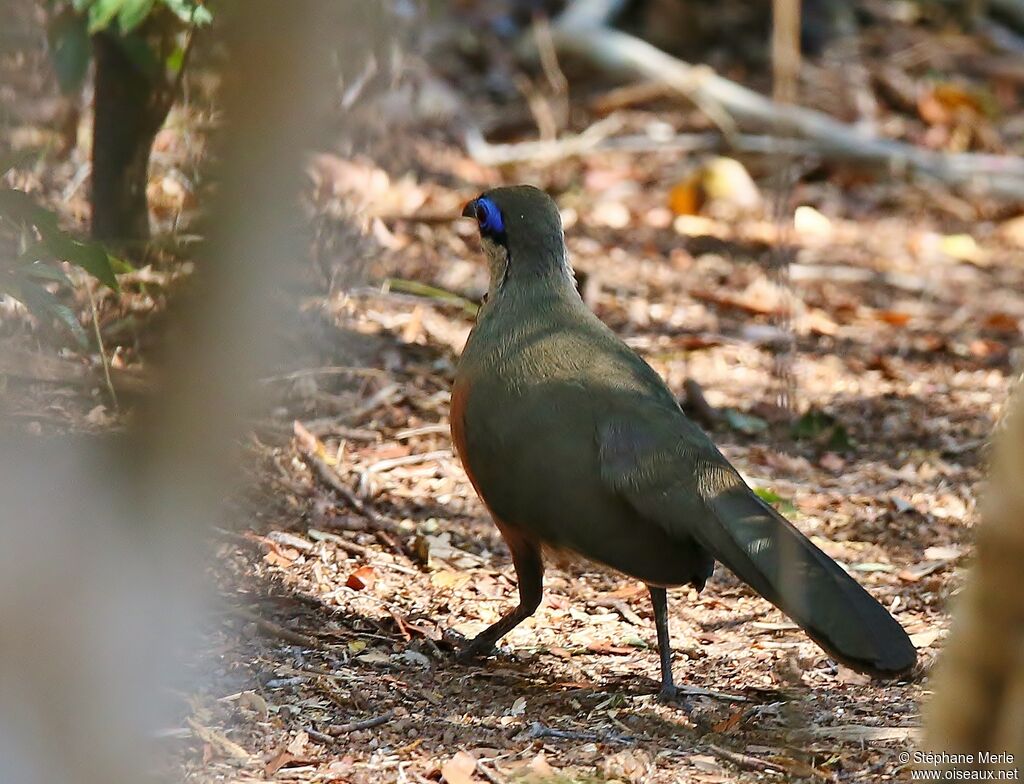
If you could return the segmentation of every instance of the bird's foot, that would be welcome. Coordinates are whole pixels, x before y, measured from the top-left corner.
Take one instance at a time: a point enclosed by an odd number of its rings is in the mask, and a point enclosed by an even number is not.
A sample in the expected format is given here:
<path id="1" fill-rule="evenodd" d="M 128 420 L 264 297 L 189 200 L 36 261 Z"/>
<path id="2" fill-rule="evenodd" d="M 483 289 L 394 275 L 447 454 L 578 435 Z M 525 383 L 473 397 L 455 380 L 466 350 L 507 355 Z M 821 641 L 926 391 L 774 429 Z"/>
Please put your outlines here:
<path id="1" fill-rule="evenodd" d="M 686 691 L 670 683 L 663 683 L 656 699 L 661 703 L 675 708 L 681 711 L 695 727 L 699 726 L 698 722 L 695 718 L 696 714 L 694 705 L 690 698 L 686 695 Z"/>
<path id="2" fill-rule="evenodd" d="M 477 644 L 477 640 L 471 640 L 460 648 L 456 654 L 456 661 L 463 664 L 468 664 L 473 663 L 497 653 L 496 647 L 489 641 L 485 641 L 481 644 Z"/>
<path id="3" fill-rule="evenodd" d="M 681 707 L 688 712 L 692 706 L 689 699 L 684 696 L 684 692 L 677 687 L 672 683 L 662 684 L 658 694 L 658 701 L 667 704 L 676 705 Z"/>
<path id="4" fill-rule="evenodd" d="M 454 651 L 454 657 L 457 662 L 464 664 L 474 663 L 497 652 L 493 640 L 478 636 L 472 639 L 468 639 L 454 630 L 448 629 L 443 634 L 443 639 Z"/>

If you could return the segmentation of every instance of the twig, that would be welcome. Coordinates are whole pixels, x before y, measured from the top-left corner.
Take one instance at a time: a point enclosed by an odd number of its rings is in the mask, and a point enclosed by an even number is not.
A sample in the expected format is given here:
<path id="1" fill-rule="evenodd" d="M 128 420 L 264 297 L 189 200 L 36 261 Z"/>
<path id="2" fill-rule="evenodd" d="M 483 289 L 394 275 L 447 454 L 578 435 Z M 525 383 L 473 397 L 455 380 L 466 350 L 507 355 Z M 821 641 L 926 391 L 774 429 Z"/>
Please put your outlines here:
<path id="1" fill-rule="evenodd" d="M 480 130 L 475 127 L 470 127 L 465 134 L 465 145 L 470 156 L 483 165 L 496 166 L 528 161 L 555 161 L 588 153 L 596 150 L 604 140 L 622 127 L 622 119 L 613 114 L 595 123 L 580 134 L 566 136 L 559 139 L 504 145 L 493 145 L 486 141 Z"/>
<path id="2" fill-rule="evenodd" d="M 184 81 L 184 76 L 192 52 L 196 34 L 196 26 L 190 26 L 187 32 L 187 37 L 185 45 L 182 51 L 180 66 L 173 83 L 167 90 L 163 98 L 163 105 L 161 110 L 165 117 L 177 98 Z"/>
<path id="3" fill-rule="evenodd" d="M 459 307 L 469 315 L 475 316 L 479 308 L 476 304 L 461 296 L 443 289 L 416 281 L 396 278 L 387 278 L 384 283 L 384 292 L 393 291 L 430 299 L 438 302 Z"/>
<path id="4" fill-rule="evenodd" d="M 349 541 L 339 535 L 329 532 L 322 531 L 311 528 L 307 530 L 307 535 L 315 541 L 327 541 L 332 543 L 340 549 L 355 555 L 368 557 L 374 553 L 370 548 Z"/>
<path id="5" fill-rule="evenodd" d="M 395 714 L 393 710 L 389 710 L 384 714 L 364 720 L 337 725 L 330 725 L 327 729 L 327 733 L 332 736 L 336 736 L 362 730 L 373 728 L 387 723 L 393 719 Z"/>
<path id="6" fill-rule="evenodd" d="M 396 440 L 404 440 L 421 436 L 437 434 L 446 436 L 450 434 L 450 426 L 447 424 L 437 423 L 408 428 L 396 432 L 393 437 Z"/>
<path id="7" fill-rule="evenodd" d="M 683 387 L 685 394 L 685 406 L 696 420 L 709 427 L 713 427 L 722 420 L 722 413 L 708 402 L 699 383 L 693 379 L 689 378 L 684 381 Z"/>
<path id="8" fill-rule="evenodd" d="M 748 755 L 736 752 L 712 744 L 708 744 L 708 748 L 714 755 L 743 769 L 765 772 L 785 773 L 786 769 L 783 766 Z"/>
<path id="9" fill-rule="evenodd" d="M 398 467 L 436 461 L 443 459 L 452 457 L 452 451 L 449 449 L 442 449 L 423 453 L 413 454 L 398 457 L 379 460 L 366 468 L 366 472 L 375 473 L 386 472 Z"/>
<path id="10" fill-rule="evenodd" d="M 372 522 L 376 523 L 378 515 L 366 506 L 364 502 L 341 479 L 335 470 L 322 459 L 316 455 L 304 450 L 300 450 L 301 457 L 313 471 L 318 479 L 341 497 L 352 509 Z"/>
<path id="11" fill-rule="evenodd" d="M 627 735 L 611 732 L 600 733 L 563 730 L 548 727 L 539 722 L 533 722 L 526 734 L 527 739 L 539 739 L 548 738 L 564 740 L 572 740 L 592 742 L 613 742 L 627 744 L 634 744 L 647 739 L 639 736 Z"/>
<path id="12" fill-rule="evenodd" d="M 780 312 L 773 316 L 773 322 L 785 337 L 783 349 L 773 356 L 772 377 L 779 387 L 777 395 L 780 406 L 790 411 L 796 399 L 796 378 L 793 369 L 796 342 L 792 322 L 793 307 L 796 297 L 789 275 L 789 266 L 792 260 L 790 233 L 792 228 L 790 197 L 799 178 L 796 159 L 792 156 L 780 151 L 772 179 L 772 211 L 778 238 L 769 252 L 771 277 L 784 293 Z M 781 105 L 797 104 L 801 57 L 800 46 L 801 6 L 799 0 L 773 0 L 772 58 L 773 74 L 773 97 Z"/>
<path id="13" fill-rule="evenodd" d="M 735 702 L 739 703 L 752 701 L 744 696 L 725 693 L 694 686 L 678 685 L 676 687 L 677 692 L 684 694 L 705 697 L 726 702 Z"/>
<path id="14" fill-rule="evenodd" d="M 772 29 L 771 47 L 773 76 L 772 86 L 774 100 L 786 104 L 796 103 L 797 98 L 797 88 L 801 63 L 800 40 L 800 25 L 801 9 L 798 0 L 773 0 Z"/>
<path id="15" fill-rule="evenodd" d="M 305 730 L 310 738 L 320 743 L 333 743 L 335 739 L 334 737 L 326 733 L 321 732 L 311 727 L 306 727 Z"/>
<path id="16" fill-rule="evenodd" d="M 301 647 L 322 650 L 324 646 L 318 641 L 306 635 L 290 630 L 264 618 L 242 607 L 234 606 L 229 606 L 228 609 L 231 613 L 257 625 L 264 632 Z"/>
<path id="17" fill-rule="evenodd" d="M 375 528 L 374 534 L 387 546 L 415 563 L 415 556 L 398 539 L 403 533 L 397 524 L 375 511 L 356 495 L 354 491 L 343 482 L 335 470 L 322 459 L 310 450 L 298 438 L 297 443 L 299 453 L 318 479 L 334 491 L 355 511 L 371 522 Z"/>
<path id="18" fill-rule="evenodd" d="M 630 624 L 637 626 L 645 626 L 643 621 L 626 603 L 623 599 L 611 597 L 600 597 L 591 600 L 590 604 L 597 606 L 610 608 L 618 612 L 621 617 Z"/>
<path id="19" fill-rule="evenodd" d="M 215 747 L 228 756 L 240 760 L 248 760 L 252 757 L 243 747 L 231 740 L 224 733 L 201 724 L 193 718 L 189 717 L 186 722 L 192 730 L 196 737 Z"/>
<path id="20" fill-rule="evenodd" d="M 492 770 L 484 764 L 484 760 L 477 760 L 476 767 L 476 771 L 493 784 L 507 784 L 508 779 L 499 775 L 496 771 Z"/>
<path id="21" fill-rule="evenodd" d="M 296 380 L 304 377 L 326 375 L 343 375 L 390 378 L 390 374 L 386 371 L 373 368 L 368 368 L 345 366 L 323 366 L 325 367 L 307 368 L 260 378 L 260 382 L 265 384 L 274 382 Z"/>
<path id="22" fill-rule="evenodd" d="M 111 379 L 110 368 L 106 354 L 98 319 L 98 312 L 91 280 L 87 278 L 86 285 L 90 306 L 93 325 L 98 348 L 104 373 L 105 382 L 110 396 L 114 410 L 119 410 L 118 398 Z"/>

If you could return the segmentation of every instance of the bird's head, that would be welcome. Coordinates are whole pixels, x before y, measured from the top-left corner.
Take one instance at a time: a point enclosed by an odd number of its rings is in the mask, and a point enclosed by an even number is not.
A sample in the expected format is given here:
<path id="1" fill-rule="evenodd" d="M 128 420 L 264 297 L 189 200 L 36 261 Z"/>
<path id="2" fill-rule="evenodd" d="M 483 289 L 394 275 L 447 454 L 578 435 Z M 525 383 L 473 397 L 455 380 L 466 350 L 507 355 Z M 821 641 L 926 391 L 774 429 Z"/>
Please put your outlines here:
<path id="1" fill-rule="evenodd" d="M 466 205 L 461 215 L 476 221 L 491 274 L 489 299 L 493 299 L 504 286 L 549 279 L 558 283 L 566 281 L 572 286 L 572 273 L 567 258 L 560 215 L 556 204 L 545 192 L 532 186 L 521 185 L 497 188 L 487 191 Z"/>

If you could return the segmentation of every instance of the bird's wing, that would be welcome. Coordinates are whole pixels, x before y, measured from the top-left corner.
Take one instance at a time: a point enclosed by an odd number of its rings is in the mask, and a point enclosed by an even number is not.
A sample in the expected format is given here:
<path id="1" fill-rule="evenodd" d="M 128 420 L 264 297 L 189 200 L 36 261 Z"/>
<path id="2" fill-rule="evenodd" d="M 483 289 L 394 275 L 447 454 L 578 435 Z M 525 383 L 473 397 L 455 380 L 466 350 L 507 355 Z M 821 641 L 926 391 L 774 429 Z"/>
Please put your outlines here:
<path id="1" fill-rule="evenodd" d="M 746 583 L 785 612 L 836 659 L 854 668 L 880 674 L 903 672 L 913 666 L 917 655 L 903 628 L 859 584 L 777 512 L 756 496 L 703 432 L 676 409 L 634 397 L 627 409 L 609 413 L 598 434 L 603 481 L 647 520 L 654 521 L 674 536 L 692 537 Z"/>

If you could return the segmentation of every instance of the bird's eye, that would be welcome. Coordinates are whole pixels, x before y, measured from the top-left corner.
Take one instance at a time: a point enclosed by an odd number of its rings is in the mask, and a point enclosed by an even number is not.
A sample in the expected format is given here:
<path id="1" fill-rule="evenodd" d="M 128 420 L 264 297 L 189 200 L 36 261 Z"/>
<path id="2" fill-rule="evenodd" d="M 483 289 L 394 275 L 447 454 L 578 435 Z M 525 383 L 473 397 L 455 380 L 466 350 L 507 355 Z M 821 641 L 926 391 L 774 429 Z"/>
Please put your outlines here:
<path id="1" fill-rule="evenodd" d="M 500 234 L 504 232 L 504 225 L 502 216 L 500 210 L 494 202 L 487 198 L 483 197 L 476 200 L 475 209 L 475 216 L 481 231 L 491 234 Z"/>

